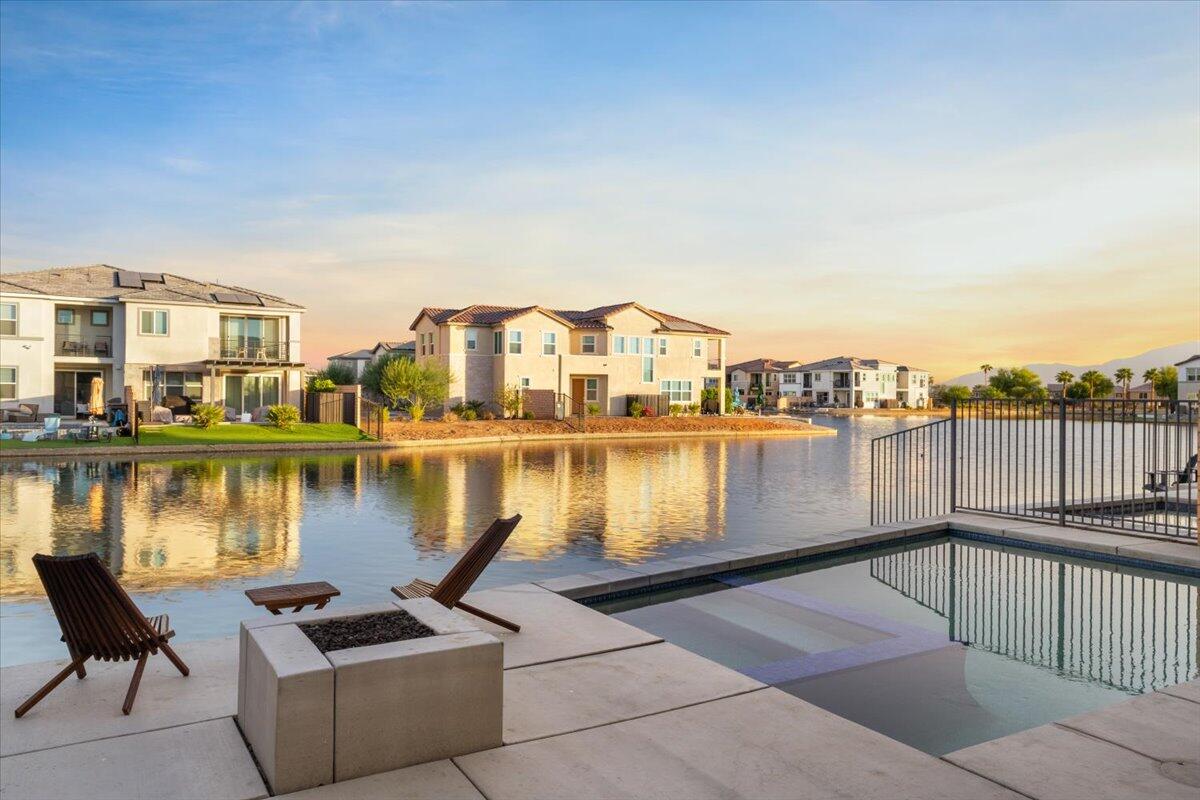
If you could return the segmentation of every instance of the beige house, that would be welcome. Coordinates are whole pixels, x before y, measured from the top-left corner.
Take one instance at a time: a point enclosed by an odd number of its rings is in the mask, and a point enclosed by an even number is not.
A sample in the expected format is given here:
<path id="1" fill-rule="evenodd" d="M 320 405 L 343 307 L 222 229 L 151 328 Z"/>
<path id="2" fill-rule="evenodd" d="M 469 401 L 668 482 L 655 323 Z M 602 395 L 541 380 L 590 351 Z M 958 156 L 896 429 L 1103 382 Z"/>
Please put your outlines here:
<path id="1" fill-rule="evenodd" d="M 628 302 L 581 311 L 558 310 L 537 306 L 517 307 L 473 305 L 458 309 L 423 308 L 410 327 L 416 334 L 416 361 L 434 360 L 448 367 L 454 376 L 448 406 L 470 400 L 492 401 L 502 386 L 553 392 L 557 402 L 598 405 L 601 415 L 625 415 L 628 395 L 667 394 L 672 403 L 699 402 L 701 390 L 716 387 L 722 405 L 724 399 L 726 346 L 729 332 Z"/>

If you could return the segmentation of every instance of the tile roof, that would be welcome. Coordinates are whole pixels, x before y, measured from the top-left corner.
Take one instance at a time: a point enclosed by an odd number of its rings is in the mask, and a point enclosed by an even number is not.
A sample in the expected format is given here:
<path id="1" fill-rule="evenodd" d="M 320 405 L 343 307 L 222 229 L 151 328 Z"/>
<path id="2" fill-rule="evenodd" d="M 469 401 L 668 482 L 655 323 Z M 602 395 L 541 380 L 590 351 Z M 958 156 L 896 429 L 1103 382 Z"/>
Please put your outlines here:
<path id="1" fill-rule="evenodd" d="M 775 373 L 785 371 L 786 368 L 797 363 L 796 361 L 791 361 L 766 358 L 760 358 L 731 365 L 727 365 L 726 370 L 730 372 L 734 370 L 739 370 L 747 372 L 766 372 Z"/>
<path id="2" fill-rule="evenodd" d="M 6 272 L 0 276 L 0 292 L 83 298 L 119 302 L 140 301 L 199 304 L 235 308 L 258 307 L 258 299 L 265 306 L 304 310 L 302 306 L 287 301 L 277 296 L 241 287 L 196 280 L 168 273 L 138 273 L 106 265 L 54 268 L 22 272 Z M 232 302 L 234 296 L 248 302 Z M 226 302 L 220 301 L 219 296 L 226 298 Z"/>
<path id="3" fill-rule="evenodd" d="M 329 356 L 328 360 L 340 359 L 345 360 L 368 360 L 372 357 L 373 351 L 369 349 L 356 350 Z"/>
<path id="4" fill-rule="evenodd" d="M 605 329 L 610 327 L 605 320 L 613 314 L 629 308 L 639 308 L 659 321 L 661 330 L 675 332 L 689 332 L 719 335 L 729 335 L 727 331 L 647 308 L 631 301 L 584 310 L 569 310 L 553 309 L 537 305 L 518 307 L 475 304 L 459 309 L 450 309 L 430 307 L 423 308 L 410 328 L 414 328 L 421 316 L 427 316 L 436 324 L 496 325 L 534 311 L 539 311 L 558 318 L 572 328 Z"/>
<path id="5" fill-rule="evenodd" d="M 840 356 L 804 364 L 797 367 L 797 371 L 860 369 L 867 370 L 877 370 L 885 366 L 890 366 L 900 368 L 897 363 L 878 359 L 867 359 L 851 356 Z"/>

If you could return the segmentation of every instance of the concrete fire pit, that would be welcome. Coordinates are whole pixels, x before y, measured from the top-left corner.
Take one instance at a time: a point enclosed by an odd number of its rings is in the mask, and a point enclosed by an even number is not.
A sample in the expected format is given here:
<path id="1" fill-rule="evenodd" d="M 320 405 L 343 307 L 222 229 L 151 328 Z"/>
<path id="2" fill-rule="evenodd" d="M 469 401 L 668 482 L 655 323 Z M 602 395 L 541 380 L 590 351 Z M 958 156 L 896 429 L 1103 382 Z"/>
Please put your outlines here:
<path id="1" fill-rule="evenodd" d="M 502 744 L 503 643 L 431 599 L 419 599 L 347 610 L 340 614 L 300 615 L 300 622 L 258 620 L 243 624 L 241 640 L 238 723 L 275 795 L 491 748 Z M 428 626 L 425 637 L 321 651 L 304 629 L 311 624 L 353 621 L 345 628 L 366 629 L 368 638 L 384 628 L 399 627 L 404 619 L 382 619 L 380 615 L 410 614 L 417 627 Z M 324 641 L 327 631 L 314 631 L 313 636 Z"/>

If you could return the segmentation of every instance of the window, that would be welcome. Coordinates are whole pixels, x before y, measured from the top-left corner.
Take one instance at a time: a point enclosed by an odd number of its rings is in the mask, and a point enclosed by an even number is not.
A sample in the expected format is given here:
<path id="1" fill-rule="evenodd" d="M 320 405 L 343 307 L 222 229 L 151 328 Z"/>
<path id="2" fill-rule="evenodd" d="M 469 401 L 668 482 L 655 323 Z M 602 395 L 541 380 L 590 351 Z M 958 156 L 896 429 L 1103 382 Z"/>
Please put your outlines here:
<path id="1" fill-rule="evenodd" d="M 465 335 L 466 351 L 477 351 L 478 345 L 478 332 L 473 329 L 468 329 Z"/>
<path id="2" fill-rule="evenodd" d="M 173 371 L 164 373 L 163 395 L 185 396 L 193 400 L 200 400 L 202 396 L 202 375 L 198 372 L 186 372 Z M 152 370 L 143 370 L 143 399 L 153 399 Z"/>
<path id="3" fill-rule="evenodd" d="M 689 380 L 663 380 L 660 385 L 662 393 L 667 394 L 671 403 L 688 403 L 692 402 L 692 382 Z"/>
<path id="4" fill-rule="evenodd" d="M 239 413 L 251 413 L 258 407 L 278 404 L 280 399 L 280 380 L 279 376 L 261 375 L 231 375 L 225 377 L 225 404 L 232 407 Z"/>
<path id="5" fill-rule="evenodd" d="M 556 355 L 556 332 L 543 332 L 542 336 L 543 342 L 543 355 Z"/>
<path id="6" fill-rule="evenodd" d="M 493 354 L 502 354 L 503 350 L 503 331 L 493 331 Z"/>
<path id="7" fill-rule="evenodd" d="M 509 331 L 508 343 L 508 352 L 511 354 L 521 354 L 523 342 L 522 331 L 518 330 Z"/>
<path id="8" fill-rule="evenodd" d="M 641 354 L 641 339 L 637 337 L 629 337 L 629 353 L 634 354 Z"/>
<path id="9" fill-rule="evenodd" d="M 1186 367 L 1185 380 L 1188 382 L 1195 382 L 1200 381 L 1200 367 Z"/>
<path id="10" fill-rule="evenodd" d="M 654 355 L 654 339 L 651 337 L 645 337 L 642 341 L 642 353 L 645 355 Z"/>
<path id="11" fill-rule="evenodd" d="M 598 378 L 585 378 L 585 384 L 584 401 L 588 403 L 598 402 L 599 398 L 598 393 Z"/>
<path id="12" fill-rule="evenodd" d="M 626 337 L 623 335 L 614 335 L 613 340 L 613 352 L 616 354 L 626 354 Z"/>
<path id="13" fill-rule="evenodd" d="M 647 383 L 653 383 L 654 379 L 654 359 L 650 356 L 643 356 L 642 361 L 642 382 Z"/>
<path id="14" fill-rule="evenodd" d="M 659 338 L 659 348 L 658 353 L 661 357 L 667 355 L 667 338 Z"/>
<path id="15" fill-rule="evenodd" d="M 784 373 L 782 377 L 782 382 L 786 384 L 796 384 L 796 373 Z"/>
<path id="16" fill-rule="evenodd" d="M 527 377 L 519 377 L 519 385 L 522 390 L 531 388 L 531 378 Z"/>
<path id="17" fill-rule="evenodd" d="M 75 325 L 75 311 L 72 309 L 58 309 L 56 312 L 56 323 L 62 325 Z"/>
<path id="18" fill-rule="evenodd" d="M 168 313 L 166 310 L 144 309 L 140 311 L 140 333 L 143 335 L 155 335 L 164 336 L 168 334 Z"/>
<path id="19" fill-rule="evenodd" d="M 18 307 L 16 303 L 0 303 L 0 335 L 17 335 Z"/>
<path id="20" fill-rule="evenodd" d="M 14 367 L 0 367 L 0 400 L 14 400 L 17 396 L 17 369 Z"/>
<path id="21" fill-rule="evenodd" d="M 693 357 L 702 357 L 702 339 L 694 339 L 692 345 Z"/>
<path id="22" fill-rule="evenodd" d="M 593 334 L 589 334 L 581 336 L 581 352 L 585 354 L 594 354 L 596 351 L 596 336 Z"/>
<path id="23" fill-rule="evenodd" d="M 91 310 L 91 325 L 95 327 L 107 327 L 110 323 L 109 310 Z"/>

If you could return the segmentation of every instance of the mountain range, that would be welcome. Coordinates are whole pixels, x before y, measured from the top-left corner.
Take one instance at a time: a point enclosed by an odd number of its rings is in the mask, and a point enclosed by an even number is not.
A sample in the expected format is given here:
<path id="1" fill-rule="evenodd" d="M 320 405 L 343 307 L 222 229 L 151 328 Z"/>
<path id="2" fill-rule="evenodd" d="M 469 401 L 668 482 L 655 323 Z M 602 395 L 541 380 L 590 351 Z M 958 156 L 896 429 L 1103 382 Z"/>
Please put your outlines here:
<path id="1" fill-rule="evenodd" d="M 1174 364 L 1200 352 L 1200 341 L 1189 341 L 1152 350 L 1134 356 L 1118 358 L 1099 364 L 1082 365 L 1059 363 L 1035 363 L 1023 365 L 1039 376 L 1043 383 L 1057 382 L 1054 375 L 1066 369 L 1077 376 L 1088 370 L 1097 370 L 1111 378 L 1116 370 L 1126 366 L 1133 370 L 1135 385 L 1142 382 L 1142 373 L 1147 369 Z M 986 382 L 981 370 L 948 380 L 948 384 L 972 386 Z M 1001 363 L 993 366 L 1006 366 Z"/>

